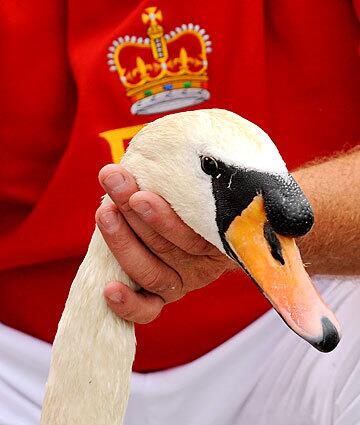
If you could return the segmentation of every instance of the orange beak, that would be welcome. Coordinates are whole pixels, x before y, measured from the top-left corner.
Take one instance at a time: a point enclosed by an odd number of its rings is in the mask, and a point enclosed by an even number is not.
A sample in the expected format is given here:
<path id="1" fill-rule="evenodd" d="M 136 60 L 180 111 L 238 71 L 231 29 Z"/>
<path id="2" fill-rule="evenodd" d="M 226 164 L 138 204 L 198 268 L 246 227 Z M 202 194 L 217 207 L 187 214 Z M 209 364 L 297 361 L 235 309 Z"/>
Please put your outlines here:
<path id="1" fill-rule="evenodd" d="M 275 233 L 266 218 L 263 197 L 259 194 L 242 213 L 234 219 L 225 233 L 225 237 L 231 249 L 241 265 L 259 287 L 290 328 L 320 351 L 328 352 L 334 349 L 340 340 L 340 327 L 334 315 L 326 305 L 313 285 L 304 267 L 294 239 Z"/>

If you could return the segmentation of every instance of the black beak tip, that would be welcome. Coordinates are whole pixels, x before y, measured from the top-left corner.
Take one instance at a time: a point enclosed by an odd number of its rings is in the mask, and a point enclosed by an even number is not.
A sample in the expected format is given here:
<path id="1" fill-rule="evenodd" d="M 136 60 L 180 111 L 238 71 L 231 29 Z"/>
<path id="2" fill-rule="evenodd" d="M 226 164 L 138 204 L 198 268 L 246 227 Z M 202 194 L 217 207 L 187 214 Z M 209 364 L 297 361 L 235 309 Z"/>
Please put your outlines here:
<path id="1" fill-rule="evenodd" d="M 311 341 L 311 343 L 314 347 L 320 351 L 325 353 L 330 352 L 335 349 L 339 342 L 341 338 L 338 331 L 333 324 L 326 316 L 321 319 L 323 330 L 323 338 L 319 341 Z"/>

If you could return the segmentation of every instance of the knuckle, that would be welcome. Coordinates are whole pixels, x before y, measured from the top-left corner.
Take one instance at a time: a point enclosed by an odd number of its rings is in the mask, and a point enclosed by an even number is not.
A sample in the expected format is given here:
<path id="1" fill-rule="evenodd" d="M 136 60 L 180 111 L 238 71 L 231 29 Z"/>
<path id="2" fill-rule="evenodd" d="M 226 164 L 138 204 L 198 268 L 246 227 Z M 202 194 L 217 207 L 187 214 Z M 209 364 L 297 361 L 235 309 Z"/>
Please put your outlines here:
<path id="1" fill-rule="evenodd" d="M 157 266 L 149 266 L 140 271 L 137 276 L 136 279 L 141 286 L 145 287 L 148 289 L 154 290 L 160 287 L 161 271 Z"/>
<path id="2" fill-rule="evenodd" d="M 117 231 L 108 236 L 112 251 L 117 251 L 128 252 L 132 250 L 136 238 L 129 230 L 128 226 L 125 221 L 121 218 L 119 227 Z"/>
<path id="3" fill-rule="evenodd" d="M 161 255 L 167 255 L 175 253 L 178 249 L 175 245 L 170 242 L 166 240 L 164 240 L 157 244 L 154 248 L 155 252 Z"/>
<path id="4" fill-rule="evenodd" d="M 158 234 L 154 233 L 154 234 L 148 236 L 147 239 L 147 244 L 150 249 L 154 252 L 158 254 L 163 254 L 161 255 L 169 254 L 177 250 L 177 247 L 169 241 Z"/>
<path id="5" fill-rule="evenodd" d="M 118 232 L 112 236 L 111 245 L 112 243 L 112 251 L 116 251 L 129 252 L 132 248 L 132 242 L 133 242 L 130 237 L 120 232 Z"/>
<path id="6" fill-rule="evenodd" d="M 209 243 L 203 238 L 199 235 L 198 234 L 194 234 L 194 236 L 187 241 L 184 245 L 184 250 L 189 253 L 192 254 L 200 254 L 204 252 L 208 249 Z"/>

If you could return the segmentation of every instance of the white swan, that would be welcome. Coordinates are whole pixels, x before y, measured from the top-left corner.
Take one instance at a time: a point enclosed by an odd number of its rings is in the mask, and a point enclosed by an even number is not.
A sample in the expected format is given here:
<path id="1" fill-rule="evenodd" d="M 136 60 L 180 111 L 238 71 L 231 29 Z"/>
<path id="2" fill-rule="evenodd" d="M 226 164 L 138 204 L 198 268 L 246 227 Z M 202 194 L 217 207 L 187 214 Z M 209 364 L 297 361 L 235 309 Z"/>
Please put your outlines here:
<path id="1" fill-rule="evenodd" d="M 322 302 L 303 268 L 293 237 L 306 233 L 312 225 L 312 211 L 305 197 L 289 174 L 283 161 L 269 137 L 257 126 L 231 112 L 213 109 L 172 114 L 157 120 L 143 128 L 132 141 L 122 163 L 136 178 L 140 188 L 150 190 L 164 197 L 184 221 L 198 233 L 240 264 L 258 285 L 292 329 L 322 351 L 331 351 L 339 341 L 339 327 L 334 316 Z M 99 230 L 96 228 L 86 256 L 73 282 L 53 346 L 52 358 L 41 420 L 41 425 L 121 425 L 128 400 L 130 374 L 135 350 L 133 325 L 115 316 L 107 306 L 102 293 L 106 282 L 117 280 L 136 286 L 121 269 L 106 245 Z M 112 202 L 107 196 L 103 202 Z"/>

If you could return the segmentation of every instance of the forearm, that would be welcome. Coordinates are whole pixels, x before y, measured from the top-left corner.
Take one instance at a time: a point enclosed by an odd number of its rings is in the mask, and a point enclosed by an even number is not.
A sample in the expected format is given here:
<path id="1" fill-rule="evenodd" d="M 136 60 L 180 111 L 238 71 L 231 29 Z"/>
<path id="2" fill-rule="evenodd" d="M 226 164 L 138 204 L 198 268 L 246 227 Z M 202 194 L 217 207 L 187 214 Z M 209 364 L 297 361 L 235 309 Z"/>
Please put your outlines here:
<path id="1" fill-rule="evenodd" d="M 327 274 L 342 275 L 360 274 L 360 148 L 348 153 L 320 163 L 302 168 L 292 173 L 297 180 L 313 206 L 315 217 L 315 223 L 310 233 L 298 241 L 304 263 L 308 266 L 309 274 Z"/>

